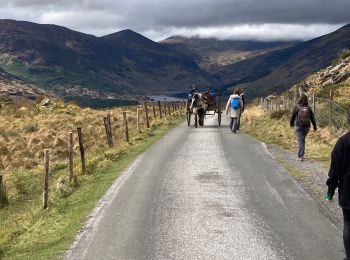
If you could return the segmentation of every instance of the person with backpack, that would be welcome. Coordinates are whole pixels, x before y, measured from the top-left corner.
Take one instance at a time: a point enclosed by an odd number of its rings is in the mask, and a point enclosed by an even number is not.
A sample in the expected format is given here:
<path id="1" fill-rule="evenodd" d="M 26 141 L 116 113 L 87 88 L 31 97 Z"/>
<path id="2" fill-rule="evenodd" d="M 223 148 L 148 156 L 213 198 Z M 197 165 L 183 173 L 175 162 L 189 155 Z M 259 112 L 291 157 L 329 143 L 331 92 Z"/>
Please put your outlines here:
<path id="1" fill-rule="evenodd" d="M 328 175 L 329 177 L 326 182 L 328 187 L 328 191 L 325 197 L 329 200 L 332 200 L 336 189 L 338 188 L 339 200 L 339 204 L 342 209 L 343 213 L 343 219 L 344 223 L 343 232 L 343 240 L 346 256 L 345 260 L 350 260 L 350 130 L 346 134 L 339 138 L 333 149 L 331 156 L 331 163 Z M 348 125 L 350 125 L 350 109 L 348 112 Z"/>
<path id="2" fill-rule="evenodd" d="M 309 132 L 312 123 L 314 131 L 317 131 L 317 127 L 315 119 L 314 114 L 311 108 L 308 104 L 308 99 L 306 95 L 302 95 L 298 101 L 292 112 L 290 120 L 290 126 L 294 128 L 298 143 L 298 160 L 303 161 L 305 152 L 305 141 L 306 137 Z"/>
<path id="3" fill-rule="evenodd" d="M 230 124 L 230 128 L 233 133 L 237 133 L 236 132 L 238 129 L 238 120 L 241 112 L 243 108 L 243 104 L 242 97 L 239 95 L 240 93 L 239 89 L 235 89 L 233 93 L 228 100 L 226 107 L 226 113 L 231 119 Z"/>

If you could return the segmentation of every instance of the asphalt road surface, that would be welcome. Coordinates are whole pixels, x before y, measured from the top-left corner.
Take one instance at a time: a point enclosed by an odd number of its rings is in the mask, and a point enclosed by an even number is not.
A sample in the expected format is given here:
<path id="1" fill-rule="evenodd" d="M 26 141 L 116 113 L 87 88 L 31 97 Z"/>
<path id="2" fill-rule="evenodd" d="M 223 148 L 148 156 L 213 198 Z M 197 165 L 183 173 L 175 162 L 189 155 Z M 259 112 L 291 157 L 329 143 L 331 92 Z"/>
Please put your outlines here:
<path id="1" fill-rule="evenodd" d="M 114 184 L 92 214 L 86 227 L 79 235 L 70 252 L 66 254 L 65 259 L 232 259 L 302 259 L 309 260 L 329 259 L 334 260 L 343 259 L 342 236 L 341 232 L 322 212 L 315 201 L 302 189 L 299 184 L 285 173 L 270 156 L 264 144 L 242 133 L 234 134 L 228 129 L 228 121 L 223 117 L 223 126 L 217 127 L 217 117 L 207 116 L 204 128 L 188 127 L 185 123 L 174 129 L 137 159 Z"/>

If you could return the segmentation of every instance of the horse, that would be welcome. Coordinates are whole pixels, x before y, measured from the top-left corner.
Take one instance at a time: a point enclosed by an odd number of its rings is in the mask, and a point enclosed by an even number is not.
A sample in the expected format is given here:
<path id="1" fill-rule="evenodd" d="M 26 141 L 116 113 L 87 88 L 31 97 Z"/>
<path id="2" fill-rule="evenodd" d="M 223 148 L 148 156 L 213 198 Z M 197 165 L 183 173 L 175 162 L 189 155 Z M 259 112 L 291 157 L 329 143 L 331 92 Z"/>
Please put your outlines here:
<path id="1" fill-rule="evenodd" d="M 208 105 L 204 98 L 203 94 L 197 92 L 193 94 L 191 103 L 190 108 L 195 118 L 195 128 L 199 127 L 198 126 L 198 124 L 201 126 L 203 126 L 204 122 L 204 118 Z"/>

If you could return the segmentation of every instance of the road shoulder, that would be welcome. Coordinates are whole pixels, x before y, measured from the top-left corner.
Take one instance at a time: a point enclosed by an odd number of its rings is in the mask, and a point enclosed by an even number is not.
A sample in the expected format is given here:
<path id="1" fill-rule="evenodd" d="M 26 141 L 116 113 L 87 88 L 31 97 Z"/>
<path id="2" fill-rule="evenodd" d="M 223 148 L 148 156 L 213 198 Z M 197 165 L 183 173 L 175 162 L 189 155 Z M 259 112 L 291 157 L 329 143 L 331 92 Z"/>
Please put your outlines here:
<path id="1" fill-rule="evenodd" d="M 325 167 L 309 158 L 307 158 L 303 161 L 297 161 L 294 153 L 274 144 L 266 144 L 266 148 L 276 162 L 285 170 L 288 175 L 292 176 L 317 203 L 322 214 L 329 218 L 340 230 L 342 227 L 342 216 L 337 197 L 337 195 L 333 201 L 327 201 L 324 197 L 327 188 L 325 183 L 328 175 L 328 171 Z"/>

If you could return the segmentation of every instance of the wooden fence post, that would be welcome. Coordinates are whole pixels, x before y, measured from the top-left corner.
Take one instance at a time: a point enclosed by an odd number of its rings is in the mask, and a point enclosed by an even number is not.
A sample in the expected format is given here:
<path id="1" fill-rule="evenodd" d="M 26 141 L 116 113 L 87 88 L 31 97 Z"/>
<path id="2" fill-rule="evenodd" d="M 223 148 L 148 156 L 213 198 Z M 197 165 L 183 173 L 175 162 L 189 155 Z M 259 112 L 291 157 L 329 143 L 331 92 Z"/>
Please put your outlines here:
<path id="1" fill-rule="evenodd" d="M 69 178 L 71 182 L 72 180 L 76 181 L 76 178 L 74 174 L 74 163 L 73 159 L 74 151 L 73 152 L 74 144 L 73 135 L 73 131 L 70 131 L 69 134 L 69 147 L 68 152 L 69 170 Z"/>
<path id="2" fill-rule="evenodd" d="M 153 113 L 153 119 L 156 119 L 156 111 L 154 102 L 152 103 Z"/>
<path id="3" fill-rule="evenodd" d="M 330 95 L 329 106 L 329 127 L 332 127 L 333 123 L 333 112 L 332 107 L 333 107 L 332 105 L 334 93 L 331 89 L 330 91 Z"/>
<path id="4" fill-rule="evenodd" d="M 171 102 L 171 104 L 173 112 L 175 112 L 175 106 L 174 102 Z"/>
<path id="5" fill-rule="evenodd" d="M 107 117 L 106 116 L 103 118 L 106 134 L 107 138 L 107 142 L 110 148 L 113 147 L 113 142 L 111 137 L 110 128 L 109 126 Z"/>
<path id="6" fill-rule="evenodd" d="M 315 119 L 316 117 L 316 104 L 315 95 L 314 93 L 312 97 L 313 102 L 312 106 L 313 104 L 313 111 Z"/>
<path id="7" fill-rule="evenodd" d="M 44 152 L 44 161 L 45 165 L 44 179 L 43 198 L 43 209 L 46 209 L 48 206 L 49 189 L 48 185 L 49 173 L 49 149 L 45 149 Z"/>
<path id="8" fill-rule="evenodd" d="M 160 120 L 162 117 L 162 110 L 161 103 L 159 100 L 158 102 L 159 116 Z"/>
<path id="9" fill-rule="evenodd" d="M 171 110 L 170 105 L 171 105 L 169 101 L 167 104 L 168 109 L 168 113 L 171 117 Z"/>
<path id="10" fill-rule="evenodd" d="M 81 159 L 82 175 L 85 175 L 86 173 L 86 168 L 85 157 L 85 153 L 83 141 L 83 135 L 82 131 L 80 127 L 77 128 L 77 129 L 79 144 Z"/>
<path id="11" fill-rule="evenodd" d="M 0 175 L 0 209 L 6 206 L 7 204 L 8 206 L 8 200 L 5 187 L 3 179 L 3 175 Z"/>
<path id="12" fill-rule="evenodd" d="M 108 129 L 109 129 L 110 139 L 113 147 L 113 137 L 112 128 L 111 121 L 110 112 L 108 112 L 107 115 Z"/>
<path id="13" fill-rule="evenodd" d="M 164 115 L 166 118 L 167 114 L 166 102 L 164 102 L 163 106 L 164 104 Z"/>
<path id="14" fill-rule="evenodd" d="M 150 126 L 149 123 L 148 110 L 147 106 L 147 102 L 145 102 L 144 105 L 145 109 L 146 123 L 147 128 L 151 127 Z"/>
<path id="15" fill-rule="evenodd" d="M 141 133 L 140 128 L 140 117 L 139 112 L 140 114 L 139 109 L 139 107 L 137 107 L 136 118 L 137 133 Z"/>
<path id="16" fill-rule="evenodd" d="M 129 134 L 128 125 L 127 118 L 127 114 L 124 110 L 123 115 L 124 122 L 125 128 L 125 141 L 128 142 L 129 142 Z"/>

